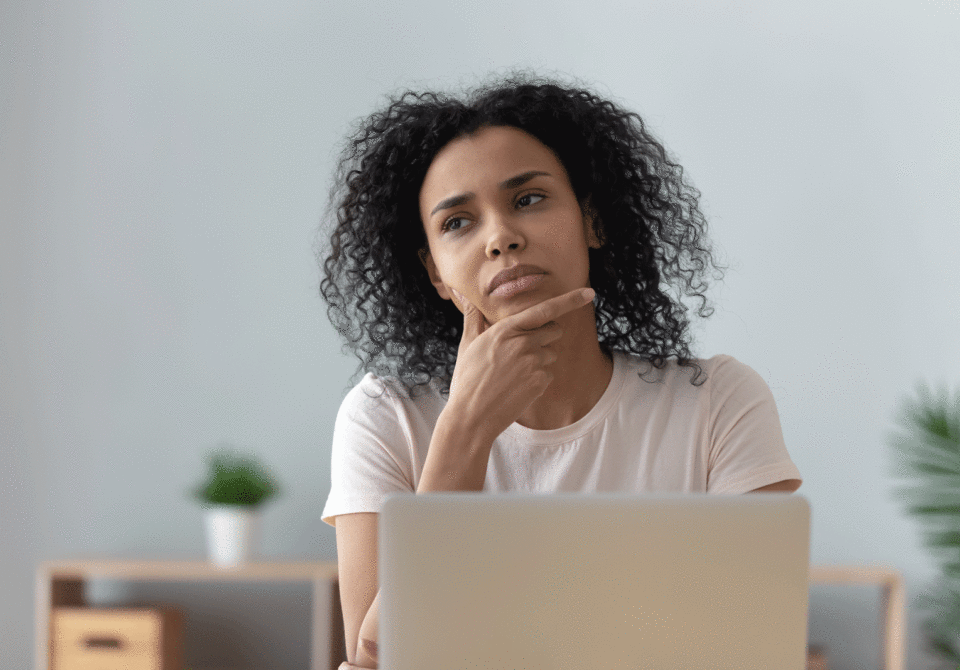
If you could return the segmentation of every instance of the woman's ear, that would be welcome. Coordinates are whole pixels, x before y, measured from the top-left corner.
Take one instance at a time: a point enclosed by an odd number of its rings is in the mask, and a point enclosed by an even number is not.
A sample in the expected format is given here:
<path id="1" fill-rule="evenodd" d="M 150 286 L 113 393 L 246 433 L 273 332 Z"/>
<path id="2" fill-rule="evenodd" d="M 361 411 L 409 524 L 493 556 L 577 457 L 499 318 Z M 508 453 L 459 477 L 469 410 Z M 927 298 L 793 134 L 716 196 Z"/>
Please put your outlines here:
<path id="1" fill-rule="evenodd" d="M 441 298 L 447 300 L 452 300 L 449 290 L 441 279 L 431 255 L 429 249 L 425 247 L 419 250 L 418 253 L 420 260 L 426 269 L 431 282 L 436 289 Z"/>
<path id="2" fill-rule="evenodd" d="M 600 249 L 606 242 L 602 224 L 599 220 L 597 213 L 591 203 L 591 196 L 587 196 L 581 206 L 581 210 L 583 214 L 585 237 L 590 248 Z"/>

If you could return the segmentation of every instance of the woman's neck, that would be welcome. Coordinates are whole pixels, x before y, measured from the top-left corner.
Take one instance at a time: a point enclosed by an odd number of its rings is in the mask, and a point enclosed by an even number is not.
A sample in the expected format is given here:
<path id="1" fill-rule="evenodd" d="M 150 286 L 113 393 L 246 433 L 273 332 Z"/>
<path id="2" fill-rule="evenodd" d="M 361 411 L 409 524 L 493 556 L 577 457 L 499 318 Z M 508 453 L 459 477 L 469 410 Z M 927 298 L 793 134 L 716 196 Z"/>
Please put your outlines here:
<path id="1" fill-rule="evenodd" d="M 535 430 L 548 430 L 561 428 L 572 424 L 584 417 L 597 404 L 609 385 L 613 372 L 613 359 L 601 349 L 597 335 L 593 309 L 584 311 L 583 315 L 577 314 L 574 320 L 559 321 L 564 329 L 564 335 L 553 347 L 560 357 L 551 367 L 554 374 L 554 379 L 543 394 L 524 410 L 516 422 L 523 426 Z"/>

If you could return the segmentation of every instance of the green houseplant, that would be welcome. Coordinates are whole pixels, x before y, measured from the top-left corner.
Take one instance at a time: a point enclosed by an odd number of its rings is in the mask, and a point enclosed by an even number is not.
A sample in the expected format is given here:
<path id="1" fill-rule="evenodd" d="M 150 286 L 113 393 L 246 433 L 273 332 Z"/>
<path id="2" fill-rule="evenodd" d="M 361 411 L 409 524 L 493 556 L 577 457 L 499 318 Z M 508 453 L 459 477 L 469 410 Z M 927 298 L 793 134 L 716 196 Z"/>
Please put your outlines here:
<path id="1" fill-rule="evenodd" d="M 919 383 L 914 396 L 902 399 L 898 421 L 900 431 L 890 436 L 889 441 L 894 450 L 894 474 L 913 481 L 908 485 L 898 488 L 895 494 L 908 512 L 918 518 L 924 529 L 923 540 L 926 547 L 931 550 L 941 569 L 940 580 L 931 590 L 921 594 L 919 600 L 933 615 L 923 623 L 929 650 L 942 660 L 944 669 L 955 670 L 960 664 L 960 392 L 953 399 L 945 388 L 934 394 L 925 384 Z"/>
<path id="2" fill-rule="evenodd" d="M 207 480 L 194 488 L 192 494 L 204 505 L 209 557 L 212 563 L 222 567 L 236 567 L 248 560 L 259 540 L 260 506 L 280 492 L 276 481 L 256 458 L 240 456 L 221 445 L 221 449 L 209 456 L 210 469 Z"/>
<path id="3" fill-rule="evenodd" d="M 250 507 L 257 507 L 279 493 L 279 487 L 274 479 L 259 461 L 252 457 L 244 457 L 221 448 L 221 451 L 211 454 L 209 458 L 210 469 L 208 479 L 194 490 L 195 496 L 205 505 L 232 505 Z"/>

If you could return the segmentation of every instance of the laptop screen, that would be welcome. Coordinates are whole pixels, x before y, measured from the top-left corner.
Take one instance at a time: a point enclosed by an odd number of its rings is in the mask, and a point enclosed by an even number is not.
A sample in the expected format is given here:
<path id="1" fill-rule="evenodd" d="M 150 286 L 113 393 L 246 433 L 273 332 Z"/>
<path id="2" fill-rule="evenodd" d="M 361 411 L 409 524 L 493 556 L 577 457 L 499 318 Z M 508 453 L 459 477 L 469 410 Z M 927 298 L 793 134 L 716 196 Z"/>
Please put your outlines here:
<path id="1" fill-rule="evenodd" d="M 658 669 L 803 670 L 806 658 L 810 523 L 809 503 L 803 496 L 782 494 L 722 495 L 688 494 L 527 494 L 435 493 L 394 495 L 384 504 L 379 527 L 381 608 L 380 667 L 387 670 L 522 669 L 645 668 Z"/>

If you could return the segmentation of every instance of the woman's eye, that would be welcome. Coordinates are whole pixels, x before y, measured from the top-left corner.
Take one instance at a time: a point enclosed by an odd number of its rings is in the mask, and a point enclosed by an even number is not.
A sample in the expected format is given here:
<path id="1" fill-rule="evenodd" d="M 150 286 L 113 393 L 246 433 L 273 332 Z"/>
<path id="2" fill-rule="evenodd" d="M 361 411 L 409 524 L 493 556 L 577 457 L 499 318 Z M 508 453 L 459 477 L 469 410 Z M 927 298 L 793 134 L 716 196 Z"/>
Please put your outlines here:
<path id="1" fill-rule="evenodd" d="M 545 197 L 538 194 L 529 193 L 523 196 L 518 199 L 517 202 L 518 205 L 528 206 L 536 203 L 534 202 L 529 202 L 529 198 L 538 198 L 542 200 Z M 523 205 L 524 201 L 527 201 L 526 205 Z"/>
<path id="2" fill-rule="evenodd" d="M 442 226 L 442 230 L 446 231 L 447 230 L 457 230 L 453 226 L 454 222 L 463 221 L 465 220 L 461 217 L 452 217 L 446 220 Z"/>
<path id="3" fill-rule="evenodd" d="M 467 218 L 455 216 L 444 221 L 441 227 L 442 232 L 450 231 L 455 232 L 462 228 L 465 223 L 457 225 L 457 222 L 466 222 Z M 516 205 L 520 207 L 526 207 L 535 204 L 546 197 L 539 194 L 529 193 L 517 198 Z M 538 200 L 531 201 L 532 197 Z"/>

